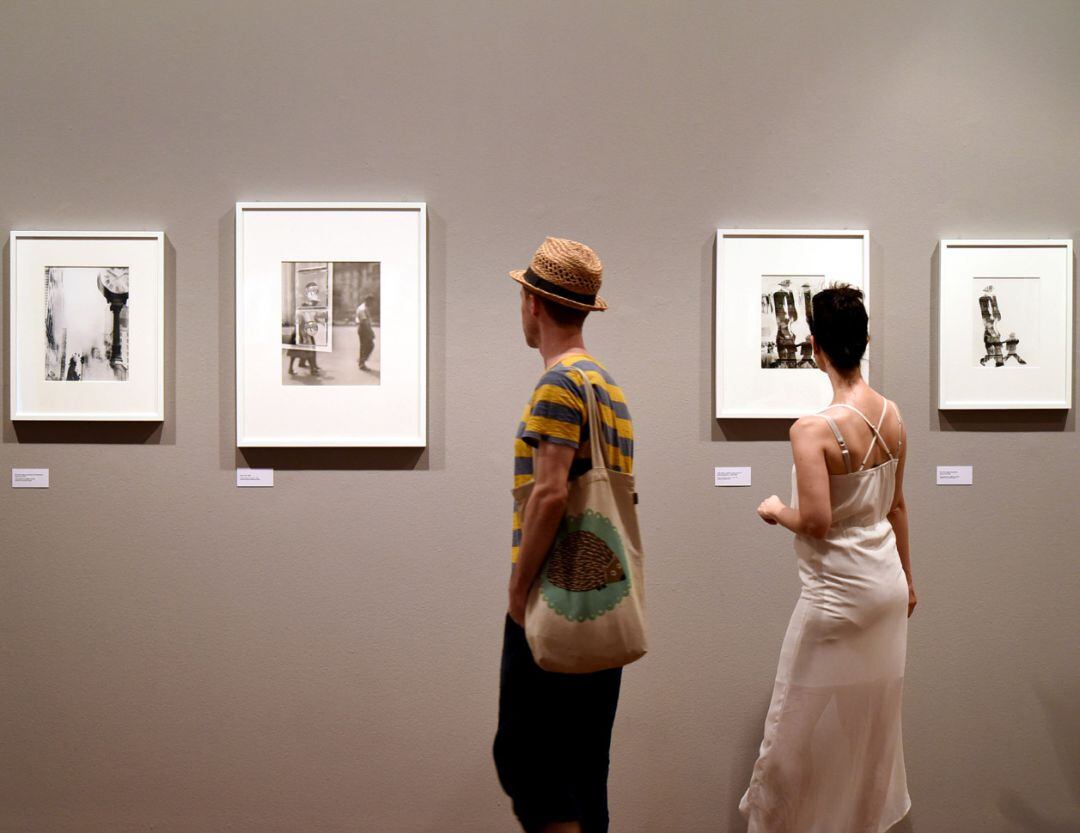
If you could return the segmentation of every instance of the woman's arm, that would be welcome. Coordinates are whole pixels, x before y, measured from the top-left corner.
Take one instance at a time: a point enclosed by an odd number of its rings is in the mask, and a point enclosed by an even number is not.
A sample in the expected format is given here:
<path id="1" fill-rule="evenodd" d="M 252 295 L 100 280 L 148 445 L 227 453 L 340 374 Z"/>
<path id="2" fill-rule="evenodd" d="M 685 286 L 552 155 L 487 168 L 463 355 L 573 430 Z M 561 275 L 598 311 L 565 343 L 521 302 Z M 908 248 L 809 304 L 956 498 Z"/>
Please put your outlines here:
<path id="1" fill-rule="evenodd" d="M 796 534 L 823 539 L 827 534 L 832 522 L 829 476 L 824 453 L 826 438 L 832 436 L 823 420 L 805 417 L 795 422 L 789 432 L 795 465 L 798 488 L 799 509 L 786 506 L 775 494 L 766 500 L 758 507 L 758 514 L 768 523 L 781 525 Z"/>
<path id="2" fill-rule="evenodd" d="M 903 490 L 903 478 L 905 469 L 907 448 L 904 424 L 900 424 L 900 435 L 901 447 L 896 476 L 895 494 L 893 504 L 887 517 L 893 528 L 902 567 L 907 578 L 909 595 L 908 606 L 908 616 L 910 617 L 917 603 L 910 560 L 908 512 Z"/>

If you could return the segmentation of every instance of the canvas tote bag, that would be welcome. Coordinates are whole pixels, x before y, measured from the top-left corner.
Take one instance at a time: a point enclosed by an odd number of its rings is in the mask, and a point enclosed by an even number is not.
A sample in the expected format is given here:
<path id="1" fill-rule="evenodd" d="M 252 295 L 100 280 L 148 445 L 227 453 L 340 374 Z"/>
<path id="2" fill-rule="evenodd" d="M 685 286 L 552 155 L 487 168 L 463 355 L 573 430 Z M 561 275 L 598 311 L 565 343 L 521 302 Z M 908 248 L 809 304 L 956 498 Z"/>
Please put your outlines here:
<path id="1" fill-rule="evenodd" d="M 570 482 L 567 508 L 548 556 L 531 589 L 526 606 L 524 630 L 535 661 L 544 670 L 566 673 L 586 673 L 626 665 L 647 653 L 645 632 L 643 554 L 636 510 L 636 497 L 633 476 L 607 468 L 601 436 L 603 425 L 592 384 L 584 372 L 574 368 L 582 376 L 587 400 L 592 469 Z M 522 517 L 534 484 L 529 482 L 513 490 Z"/>

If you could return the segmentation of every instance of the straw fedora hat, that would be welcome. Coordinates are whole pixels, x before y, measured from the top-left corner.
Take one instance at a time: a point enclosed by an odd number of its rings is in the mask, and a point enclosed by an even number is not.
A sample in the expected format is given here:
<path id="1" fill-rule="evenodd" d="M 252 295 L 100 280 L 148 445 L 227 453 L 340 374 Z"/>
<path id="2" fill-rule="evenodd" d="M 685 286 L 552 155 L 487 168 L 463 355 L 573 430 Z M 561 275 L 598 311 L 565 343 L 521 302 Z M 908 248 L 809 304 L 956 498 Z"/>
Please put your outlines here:
<path id="1" fill-rule="evenodd" d="M 534 254 L 527 269 L 510 271 L 509 276 L 530 291 L 563 305 L 577 309 L 591 311 L 602 311 L 607 309 L 607 304 L 598 294 L 602 281 L 603 264 L 591 248 L 581 243 L 566 239 L 547 237 Z"/>

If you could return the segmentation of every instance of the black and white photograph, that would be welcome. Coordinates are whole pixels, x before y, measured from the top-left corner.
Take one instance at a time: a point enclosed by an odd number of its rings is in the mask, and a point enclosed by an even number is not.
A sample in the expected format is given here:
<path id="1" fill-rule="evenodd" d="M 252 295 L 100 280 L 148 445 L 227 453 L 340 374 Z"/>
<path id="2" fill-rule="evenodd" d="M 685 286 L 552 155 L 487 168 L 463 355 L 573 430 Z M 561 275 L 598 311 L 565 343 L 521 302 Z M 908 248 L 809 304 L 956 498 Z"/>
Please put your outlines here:
<path id="1" fill-rule="evenodd" d="M 1016 410 L 1069 409 L 1072 405 L 1073 241 L 1048 238 L 1029 239 L 976 239 L 970 238 L 941 239 L 936 256 L 940 278 L 938 299 L 939 355 L 938 407 L 942 410 Z"/>
<path id="2" fill-rule="evenodd" d="M 761 285 L 761 368 L 766 369 L 816 369 L 810 337 L 810 324 L 812 317 L 812 297 L 827 284 L 823 275 L 763 275 Z"/>
<path id="3" fill-rule="evenodd" d="M 797 417 L 825 406 L 831 394 L 828 376 L 817 371 L 811 340 L 812 299 L 823 289 L 838 282 L 856 287 L 866 295 L 869 287 L 869 232 L 861 229 L 813 230 L 731 228 L 717 230 L 716 248 L 715 347 L 714 353 L 716 412 L 717 419 L 769 419 Z M 863 373 L 869 372 L 869 361 L 864 358 Z"/>
<path id="4" fill-rule="evenodd" d="M 237 444 L 242 447 L 326 447 L 423 446 L 426 442 L 426 206 L 422 203 L 307 202 L 237 203 L 236 279 L 237 283 Z M 384 300 L 387 325 L 383 327 Z"/>
<path id="5" fill-rule="evenodd" d="M 1040 303 L 1040 283 L 1037 277 L 977 278 L 973 280 L 973 296 L 972 311 L 976 318 L 974 333 L 973 355 L 978 366 L 986 368 L 1031 368 L 1038 365 L 1038 346 Z"/>
<path id="6" fill-rule="evenodd" d="M 381 368 L 380 333 L 380 262 L 283 262 L 281 266 L 282 282 L 282 385 L 380 385 Z"/>
<path id="7" fill-rule="evenodd" d="M 129 268 L 125 266 L 105 267 L 45 267 L 45 381 L 76 381 L 127 382 L 130 365 L 129 320 Z"/>

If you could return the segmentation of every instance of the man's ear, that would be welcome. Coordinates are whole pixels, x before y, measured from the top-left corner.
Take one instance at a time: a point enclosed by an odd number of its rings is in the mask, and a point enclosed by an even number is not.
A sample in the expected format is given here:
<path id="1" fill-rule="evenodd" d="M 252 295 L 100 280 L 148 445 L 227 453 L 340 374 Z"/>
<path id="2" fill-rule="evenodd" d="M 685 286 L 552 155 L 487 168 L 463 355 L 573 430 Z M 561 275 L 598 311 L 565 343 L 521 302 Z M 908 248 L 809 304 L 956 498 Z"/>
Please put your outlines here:
<path id="1" fill-rule="evenodd" d="M 532 317 L 539 317 L 542 306 L 536 294 L 530 292 L 526 292 L 529 312 Z"/>

